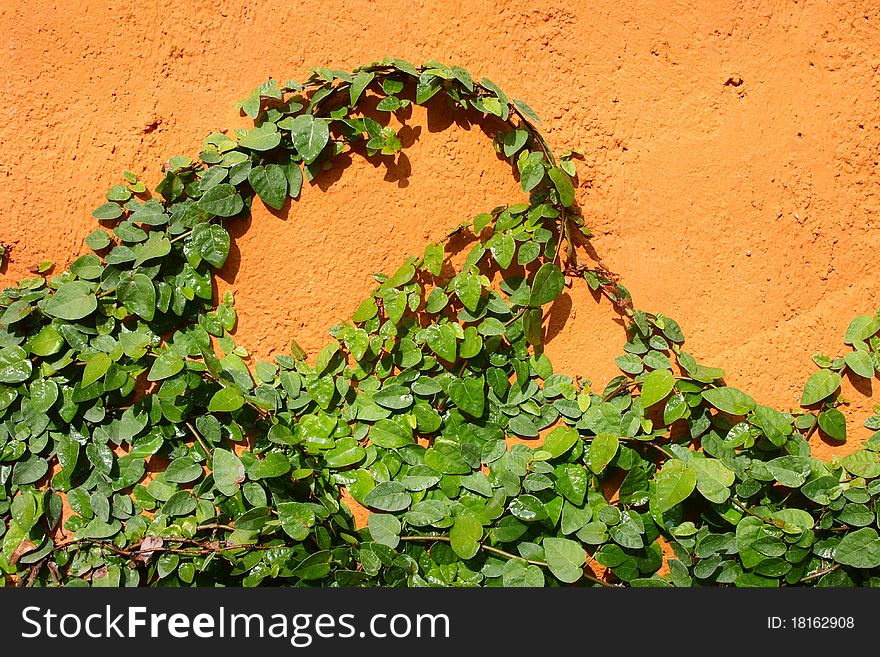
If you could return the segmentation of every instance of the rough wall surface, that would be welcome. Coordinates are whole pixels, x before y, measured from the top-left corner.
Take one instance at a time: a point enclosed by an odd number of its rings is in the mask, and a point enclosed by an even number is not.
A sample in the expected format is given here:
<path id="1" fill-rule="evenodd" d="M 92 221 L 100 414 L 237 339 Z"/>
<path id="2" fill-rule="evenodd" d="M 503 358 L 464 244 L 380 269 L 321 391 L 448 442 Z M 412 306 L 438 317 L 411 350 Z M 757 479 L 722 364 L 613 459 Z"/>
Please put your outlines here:
<path id="1" fill-rule="evenodd" d="M 209 131 L 245 125 L 233 104 L 266 78 L 303 78 L 309 66 L 351 67 L 391 54 L 417 62 L 436 59 L 463 65 L 530 103 L 542 118 L 553 149 L 583 148 L 578 195 L 605 265 L 622 275 L 638 306 L 678 318 L 698 359 L 728 369 L 728 382 L 750 391 L 760 402 L 789 407 L 796 402 L 816 351 L 839 353 L 850 317 L 880 306 L 880 225 L 880 7 L 869 1 L 686 2 L 673 0 L 512 3 L 477 0 L 381 0 L 144 2 L 3 0 L 0 11 L 3 34 L 0 113 L 0 242 L 12 246 L 12 261 L 0 274 L 0 284 L 13 283 L 39 260 L 51 259 L 61 266 L 86 249 L 83 238 L 96 226 L 89 213 L 126 167 L 156 183 L 159 164 L 173 154 L 195 154 Z M 240 235 L 222 284 L 236 292 L 241 319 L 237 338 L 261 359 L 283 351 L 292 335 L 312 353 L 323 345 L 329 325 L 350 314 L 371 286 L 371 272 L 388 269 L 474 214 L 516 197 L 516 185 L 480 130 L 416 110 L 407 122 L 407 156 L 389 168 L 355 160 L 341 178 L 325 176 L 283 220 L 259 207 Z M 626 339 L 608 304 L 597 304 L 580 283 L 555 307 L 549 352 L 559 371 L 582 374 L 600 384 L 616 372 L 613 359 Z M 858 423 L 880 396 L 864 385 L 845 388 Z"/>

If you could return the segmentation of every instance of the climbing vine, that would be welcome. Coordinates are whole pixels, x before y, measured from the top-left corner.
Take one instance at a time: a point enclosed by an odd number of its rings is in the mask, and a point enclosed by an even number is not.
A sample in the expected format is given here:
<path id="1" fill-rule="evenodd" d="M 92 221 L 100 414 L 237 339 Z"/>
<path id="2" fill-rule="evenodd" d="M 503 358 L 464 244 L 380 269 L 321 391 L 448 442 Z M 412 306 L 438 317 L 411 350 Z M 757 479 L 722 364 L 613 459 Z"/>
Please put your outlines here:
<path id="1" fill-rule="evenodd" d="M 613 273 L 577 261 L 590 236 L 575 203 L 575 153 L 556 158 L 538 130 L 539 120 L 528 106 L 459 67 L 388 59 L 348 72 L 316 68 L 304 83 L 268 81 L 238 105 L 255 127 L 207 136 L 198 158 L 172 157 L 153 193 L 129 171 L 93 214 L 103 225 L 85 239 L 91 250 L 58 275 L 37 274 L 0 294 L 0 564 L 6 583 L 22 586 L 312 585 L 317 586 L 682 586 L 877 585 L 880 581 L 877 499 L 880 494 L 880 430 L 846 458 L 825 462 L 811 456 L 808 440 L 817 430 L 838 441 L 847 439 L 839 392 L 843 373 L 871 379 L 880 369 L 880 314 L 855 318 L 844 339 L 853 350 L 837 360 L 818 356 L 797 411 L 780 412 L 723 383 L 724 371 L 700 364 L 685 349 L 681 327 L 667 316 L 637 310 Z M 294 215 L 303 188 L 345 152 L 373 159 L 394 156 L 403 147 L 388 115 L 437 97 L 482 122 L 528 197 L 480 214 L 377 280 L 377 286 L 312 361 L 293 341 L 290 354 L 254 364 L 231 335 L 237 320 L 231 293 L 215 300 L 213 278 L 230 253 L 230 227 L 259 202 Z M 585 379 L 556 372 L 542 348 L 545 313 L 567 284 L 584 285 L 609 299 L 626 322 L 626 352 L 616 359 L 622 373 L 598 391 Z M 453 267 L 451 237 L 469 237 L 461 266 Z M 357 527 L 350 508 L 356 503 L 370 510 L 367 527 Z M 866 424 L 880 429 L 880 414 Z"/>

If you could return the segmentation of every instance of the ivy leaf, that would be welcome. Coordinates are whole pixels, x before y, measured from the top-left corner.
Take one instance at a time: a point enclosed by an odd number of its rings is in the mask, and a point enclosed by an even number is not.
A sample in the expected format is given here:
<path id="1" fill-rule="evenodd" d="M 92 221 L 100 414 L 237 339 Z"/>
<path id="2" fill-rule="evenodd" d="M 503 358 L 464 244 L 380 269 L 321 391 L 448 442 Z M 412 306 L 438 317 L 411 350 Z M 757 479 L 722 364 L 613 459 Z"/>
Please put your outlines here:
<path id="1" fill-rule="evenodd" d="M 437 93 L 441 89 L 442 81 L 436 77 L 425 72 L 420 75 L 416 88 L 416 95 L 415 100 L 417 104 L 423 104 Z"/>
<path id="2" fill-rule="evenodd" d="M 167 467 L 164 474 L 166 482 L 185 484 L 194 481 L 202 476 L 203 472 L 202 466 L 196 463 L 192 458 L 187 456 L 174 459 Z"/>
<path id="3" fill-rule="evenodd" d="M 542 541 L 544 549 L 546 560 L 550 570 L 556 578 L 565 583 L 573 583 L 579 580 L 583 574 L 583 566 L 586 561 L 586 555 L 583 546 L 569 539 L 548 537 Z"/>
<path id="4" fill-rule="evenodd" d="M 560 202 L 566 207 L 570 207 L 574 204 L 575 193 L 571 178 L 567 173 L 555 167 L 550 169 L 548 174 L 554 184 L 559 195 Z"/>
<path id="5" fill-rule="evenodd" d="M 17 461 L 13 467 L 11 480 L 14 485 L 22 486 L 34 483 L 43 478 L 49 470 L 49 466 L 46 460 L 35 454 L 31 454 L 26 460 Z"/>
<path id="6" fill-rule="evenodd" d="M 89 539 L 102 539 L 109 538 L 118 533 L 121 528 L 121 523 L 115 519 L 108 523 L 96 518 L 85 527 L 77 532 L 76 536 L 78 540 Z"/>
<path id="7" fill-rule="evenodd" d="M 412 496 L 399 481 L 388 481 L 377 484 L 365 497 L 364 502 L 365 506 L 381 511 L 392 512 L 403 511 L 401 510 L 408 508 L 412 501 Z"/>
<path id="8" fill-rule="evenodd" d="M 23 300 L 19 300 L 10 304 L 0 316 L 0 325 L 4 325 L 8 326 L 23 319 L 32 313 L 34 309 L 30 302 Z"/>
<path id="9" fill-rule="evenodd" d="M 92 216 L 101 221 L 109 221 L 117 219 L 123 215 L 122 207 L 118 203 L 112 202 L 107 202 L 98 207 L 92 212 Z"/>
<path id="10" fill-rule="evenodd" d="M 36 498 L 33 492 L 29 491 L 21 491 L 13 500 L 11 506 L 11 513 L 13 519 L 21 530 L 26 533 L 30 531 L 38 520 Z"/>
<path id="11" fill-rule="evenodd" d="M 84 369 L 81 381 L 81 386 L 86 387 L 97 381 L 103 377 L 109 368 L 112 362 L 111 358 L 106 354 L 100 352 L 89 358 Z"/>
<path id="12" fill-rule="evenodd" d="M 505 156 L 510 157 L 517 154 L 525 145 L 528 139 L 529 133 L 525 130 L 518 129 L 509 131 L 503 134 L 501 139 Z"/>
<path id="13" fill-rule="evenodd" d="M 557 467 L 554 473 L 556 477 L 556 489 L 570 502 L 579 508 L 582 505 L 586 495 L 589 483 L 589 476 L 584 468 L 581 465 L 565 463 Z M 588 511 L 583 521 L 588 521 L 590 516 Z M 563 519 L 565 516 L 565 511 L 563 511 Z"/>
<path id="14" fill-rule="evenodd" d="M 282 502 L 277 505 L 278 513 L 282 528 L 285 533 L 293 539 L 297 541 L 302 541 L 306 539 L 310 533 L 316 521 L 315 511 L 305 504 L 297 502 Z"/>
<path id="15" fill-rule="evenodd" d="M 30 384 L 30 390 L 31 402 L 35 411 L 39 413 L 46 413 L 54 405 L 58 398 L 59 388 L 57 383 L 50 379 L 38 379 Z"/>
<path id="16" fill-rule="evenodd" d="M 878 462 L 878 456 L 875 452 L 871 452 L 866 450 L 858 450 L 842 458 L 841 463 L 847 472 L 857 477 L 862 477 L 872 479 L 880 477 L 880 462 Z"/>
<path id="17" fill-rule="evenodd" d="M 528 343 L 535 346 L 539 346 L 542 341 L 542 313 L 540 308 L 529 308 L 524 311 L 522 320 L 523 324 L 523 331 Z"/>
<path id="18" fill-rule="evenodd" d="M 230 235 L 223 227 L 215 224 L 202 223 L 194 227 L 187 245 L 187 252 L 195 253 L 214 267 L 219 269 L 223 266 L 228 256 L 230 248 Z"/>
<path id="19" fill-rule="evenodd" d="M 180 372 L 184 367 L 184 362 L 180 355 L 170 349 L 160 354 L 154 363 L 147 377 L 147 381 L 159 381 L 170 377 Z"/>
<path id="20" fill-rule="evenodd" d="M 135 247 L 136 259 L 134 263 L 134 267 L 139 267 L 145 262 L 166 256 L 171 250 L 171 245 L 170 241 L 163 233 L 157 232 L 150 232 L 146 241 L 140 244 Z"/>
<path id="21" fill-rule="evenodd" d="M 531 438 L 539 436 L 539 429 L 526 413 L 520 413 L 509 419 L 508 426 L 508 433 L 518 437 Z"/>
<path id="22" fill-rule="evenodd" d="M 261 126 L 257 126 L 244 135 L 238 140 L 241 147 L 256 151 L 268 151 L 280 145 L 281 135 L 273 124 L 268 124 Z"/>
<path id="23" fill-rule="evenodd" d="M 469 72 L 465 69 L 459 66 L 450 66 L 450 69 L 455 78 L 469 91 L 474 91 L 474 85 L 473 80 Z"/>
<path id="24" fill-rule="evenodd" d="M 290 198 L 298 198 L 301 192 L 303 181 L 303 174 L 299 162 L 292 161 L 282 167 L 287 181 L 288 194 Z"/>
<path id="25" fill-rule="evenodd" d="M 465 307 L 471 312 L 475 312 L 479 304 L 482 288 L 478 275 L 469 272 L 460 274 L 452 281 L 452 288 L 456 295 Z"/>
<path id="26" fill-rule="evenodd" d="M 833 394 L 840 387 L 842 380 L 840 374 L 831 370 L 825 369 L 820 369 L 809 377 L 805 386 L 804 392 L 800 401 L 801 406 L 809 406 L 824 400 Z"/>
<path id="27" fill-rule="evenodd" d="M 378 312 L 378 307 L 376 303 L 375 298 L 371 296 L 366 299 L 361 303 L 352 316 L 352 321 L 358 323 L 367 321 L 375 317 Z"/>
<path id="28" fill-rule="evenodd" d="M 616 455 L 619 447 L 619 437 L 611 433 L 600 433 L 590 442 L 589 459 L 588 465 L 591 471 L 596 474 L 600 474 Z"/>
<path id="29" fill-rule="evenodd" d="M 351 83 L 350 91 L 350 105 L 354 106 L 367 86 L 375 79 L 375 72 L 360 71 L 362 72 L 357 73 Z"/>
<path id="30" fill-rule="evenodd" d="M 425 465 L 438 472 L 444 474 L 456 475 L 467 474 L 471 472 L 471 467 L 467 464 L 462 457 L 461 445 L 459 443 L 441 438 L 434 441 L 434 445 L 425 452 Z"/>
<path id="31" fill-rule="evenodd" d="M 240 483 L 244 481 L 245 477 L 245 470 L 243 465 L 239 458 L 231 451 L 221 448 L 215 448 L 213 454 L 213 474 L 215 486 L 222 494 L 230 497 L 235 495 L 238 492 Z"/>
<path id="32" fill-rule="evenodd" d="M 412 430 L 402 424 L 390 419 L 380 419 L 372 427 L 369 434 L 370 440 L 374 445 L 387 449 L 398 449 L 414 442 Z"/>
<path id="33" fill-rule="evenodd" d="M 542 570 L 539 566 L 527 564 L 524 560 L 518 559 L 510 559 L 504 566 L 502 577 L 502 585 L 505 587 L 543 587 L 545 583 L 544 575 Z"/>
<path id="34" fill-rule="evenodd" d="M 315 161 L 329 141 L 329 130 L 327 121 L 315 118 L 312 114 L 303 114 L 294 118 L 291 124 L 291 137 L 294 145 L 306 164 L 310 164 Z"/>
<path id="35" fill-rule="evenodd" d="M 457 347 L 456 336 L 452 327 L 448 324 L 442 324 L 438 325 L 434 324 L 429 327 L 426 331 L 428 345 L 437 356 L 446 361 L 452 363 L 456 361 Z"/>
<path id="36" fill-rule="evenodd" d="M 834 551 L 834 560 L 838 563 L 856 568 L 864 569 L 880 567 L 880 537 L 874 528 L 865 527 L 844 535 Z"/>
<path id="37" fill-rule="evenodd" d="M 656 489 L 654 501 L 658 512 L 664 513 L 688 498 L 696 487 L 697 479 L 695 471 L 682 461 L 674 458 L 665 463 L 655 477 Z"/>
<path id="38" fill-rule="evenodd" d="M 567 453 L 579 440 L 579 435 L 576 429 L 560 426 L 553 429 L 547 436 L 541 448 L 544 451 L 548 452 L 552 458 L 557 458 Z"/>
<path id="39" fill-rule="evenodd" d="M 859 376 L 869 379 L 873 378 L 875 369 L 873 360 L 870 353 L 863 351 L 856 351 L 845 354 L 844 360 L 849 369 Z"/>
<path id="40" fill-rule="evenodd" d="M 0 383 L 20 383 L 27 380 L 30 376 L 32 371 L 32 363 L 27 357 L 27 352 L 19 346 L 11 346 L 0 349 Z"/>
<path id="41" fill-rule="evenodd" d="M 275 164 L 267 164 L 269 165 L 253 167 L 248 176 L 248 180 L 256 193 L 265 204 L 277 210 L 281 210 L 286 202 L 288 187 L 287 178 L 282 167 Z"/>
<path id="42" fill-rule="evenodd" d="M 256 119 L 260 110 L 260 95 L 257 89 L 246 99 L 236 102 L 236 108 L 239 109 L 252 119 Z"/>
<path id="43" fill-rule="evenodd" d="M 675 384 L 675 376 L 668 370 L 656 370 L 647 375 L 643 383 L 640 398 L 643 409 L 646 409 L 661 401 L 666 398 L 673 389 Z"/>
<path id="44" fill-rule="evenodd" d="M 730 495 L 730 487 L 735 483 L 735 474 L 719 460 L 711 458 L 692 458 L 688 465 L 696 474 L 696 489 L 709 501 L 720 504 L 726 501 Z"/>
<path id="45" fill-rule="evenodd" d="M 423 265 L 426 270 L 435 276 L 439 276 L 441 272 L 444 259 L 444 250 L 442 244 L 430 243 L 425 247 L 423 258 Z"/>
<path id="46" fill-rule="evenodd" d="M 811 463 L 810 458 L 797 456 L 783 456 L 771 460 L 766 463 L 766 468 L 775 479 L 784 486 L 792 488 L 796 488 L 801 486 L 805 482 L 811 471 Z"/>
<path id="47" fill-rule="evenodd" d="M 745 415 L 755 409 L 756 404 L 753 398 L 735 388 L 729 387 L 720 387 L 711 389 L 704 390 L 702 394 L 703 398 L 713 406 L 718 409 L 726 413 L 733 415 Z"/>
<path id="48" fill-rule="evenodd" d="M 449 395 L 450 399 L 458 408 L 472 417 L 478 418 L 482 417 L 485 409 L 486 396 L 485 385 L 485 378 L 482 376 L 478 377 L 469 377 L 462 379 L 457 379 L 450 383 L 449 388 Z"/>
<path id="49" fill-rule="evenodd" d="M 517 161 L 517 165 L 520 175 L 521 188 L 523 192 L 529 192 L 540 184 L 543 180 L 545 176 L 545 172 L 544 159 L 542 154 L 538 152 L 533 152 L 526 154 L 523 152 Z"/>
<path id="50" fill-rule="evenodd" d="M 644 371 L 644 362 L 637 354 L 625 354 L 615 358 L 615 362 L 620 370 L 628 374 L 637 375 Z"/>
<path id="51" fill-rule="evenodd" d="M 815 523 L 811 514 L 804 510 L 795 508 L 790 508 L 772 512 L 772 519 L 775 521 L 782 521 L 781 529 L 785 532 L 794 535 L 798 535 L 813 528 Z"/>
<path id="52" fill-rule="evenodd" d="M 282 423 L 271 425 L 271 427 L 267 433 L 267 439 L 273 443 L 290 446 L 297 444 L 302 440 L 296 438 L 290 428 Z M 217 400 L 221 407 L 232 408 L 238 403 L 237 396 L 230 393 L 225 399 Z"/>
<path id="53" fill-rule="evenodd" d="M 334 448 L 326 453 L 325 460 L 328 467 L 340 469 L 360 462 L 366 456 L 366 450 L 362 447 L 354 439 L 348 438 L 337 440 Z"/>
<path id="54" fill-rule="evenodd" d="M 481 523 L 475 517 L 468 514 L 462 514 L 456 519 L 450 532 L 450 540 L 453 551 L 460 557 L 465 560 L 473 558 L 479 550 L 480 546 L 480 541 L 483 535 L 483 529 Z"/>
<path id="55" fill-rule="evenodd" d="M 516 244 L 511 232 L 503 232 L 492 237 L 489 243 L 487 243 L 497 264 L 503 269 L 507 269 L 511 264 L 516 251 Z"/>
<path id="56" fill-rule="evenodd" d="M 412 406 L 414 398 L 409 388 L 402 385 L 389 385 L 373 394 L 373 401 L 380 406 L 393 410 L 402 410 Z"/>
<path id="57" fill-rule="evenodd" d="M 541 120 L 535 112 L 525 101 L 518 99 L 513 99 L 514 104 L 523 114 L 526 118 L 538 125 L 542 124 Z"/>
<path id="58" fill-rule="evenodd" d="M 233 185 L 227 183 L 223 183 L 213 187 L 204 193 L 197 203 L 200 208 L 214 216 L 223 217 L 229 217 L 234 216 L 241 212 L 244 206 L 243 200 Z"/>
<path id="59" fill-rule="evenodd" d="M 847 434 L 846 417 L 841 411 L 835 408 L 830 408 L 820 413 L 818 417 L 819 426 L 824 433 L 835 440 L 843 442 L 847 440 Z"/>
<path id="60" fill-rule="evenodd" d="M 779 446 L 784 445 L 788 438 L 793 432 L 793 426 L 790 417 L 774 409 L 765 406 L 757 405 L 754 411 L 754 417 L 756 424 L 760 427 L 764 434 L 774 445 Z"/>
<path id="61" fill-rule="evenodd" d="M 267 479 L 281 476 L 287 474 L 291 469 L 291 463 L 287 456 L 279 452 L 270 452 L 247 468 L 248 477 L 254 480 Z"/>
<path id="62" fill-rule="evenodd" d="M 375 542 L 388 547 L 395 550 L 400 542 L 400 534 L 402 526 L 397 517 L 389 514 L 373 513 L 368 517 L 368 524 L 370 535 Z"/>
<path id="63" fill-rule="evenodd" d="M 880 331 L 880 316 L 872 314 L 865 314 L 856 317 L 852 320 L 845 334 L 844 341 L 846 344 L 853 345 L 858 342 L 862 342 Z"/>
<path id="64" fill-rule="evenodd" d="M 119 284 L 117 291 L 118 297 L 127 310 L 147 321 L 152 321 L 155 314 L 157 298 L 155 288 L 151 279 L 142 273 L 135 273 L 132 277 Z"/>
<path id="65" fill-rule="evenodd" d="M 241 392 L 237 389 L 233 387 L 225 387 L 215 392 L 208 404 L 208 410 L 212 412 L 232 412 L 241 408 L 244 404 L 244 398 Z"/>
<path id="66" fill-rule="evenodd" d="M 548 515 L 547 509 L 543 503 L 536 497 L 530 494 L 523 494 L 513 499 L 508 506 L 511 513 L 519 519 L 528 522 L 534 522 L 546 519 Z"/>
<path id="67" fill-rule="evenodd" d="M 551 302 L 558 297 L 564 287 L 565 280 L 562 271 L 553 263 L 545 263 L 541 267 L 535 274 L 533 282 L 529 301 L 529 305 L 536 308 Z"/>
<path id="68" fill-rule="evenodd" d="M 47 315 L 61 319 L 71 321 L 78 320 L 88 316 L 97 309 L 97 300 L 91 285 L 83 281 L 73 281 L 64 284 L 50 297 L 41 304 L 41 308 Z"/>

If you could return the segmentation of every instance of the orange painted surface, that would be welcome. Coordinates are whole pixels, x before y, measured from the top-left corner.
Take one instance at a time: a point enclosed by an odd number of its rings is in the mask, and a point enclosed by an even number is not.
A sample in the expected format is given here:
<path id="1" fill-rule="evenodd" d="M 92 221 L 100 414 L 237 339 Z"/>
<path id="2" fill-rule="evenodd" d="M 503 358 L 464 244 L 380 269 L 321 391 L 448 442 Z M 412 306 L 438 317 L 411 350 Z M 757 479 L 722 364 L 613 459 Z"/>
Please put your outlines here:
<path id="1" fill-rule="evenodd" d="M 785 407 L 795 405 L 815 352 L 843 353 L 842 335 L 851 317 L 880 305 L 877 256 L 880 245 L 880 11 L 874 1 L 683 2 L 678 0 L 506 3 L 472 0 L 270 2 L 144 2 L 5 0 L 0 7 L 3 36 L 0 111 L 0 242 L 12 245 L 12 262 L 0 274 L 0 285 L 15 282 L 36 262 L 51 258 L 61 267 L 86 249 L 83 238 L 97 225 L 89 214 L 126 167 L 157 183 L 160 164 L 173 154 L 197 154 L 203 137 L 213 130 L 247 125 L 233 105 L 266 77 L 303 78 L 309 66 L 351 67 L 391 54 L 419 62 L 433 58 L 463 65 L 536 108 L 554 150 L 584 149 L 577 198 L 596 234 L 593 245 L 607 267 L 621 274 L 638 307 L 667 314 L 683 324 L 690 351 L 706 363 L 727 368 L 729 383 L 750 391 L 760 402 Z M 406 120 L 406 155 L 391 168 L 356 160 L 339 175 L 324 175 L 282 219 L 258 207 L 249 224 L 232 228 L 238 238 L 220 287 L 235 292 L 241 317 L 237 339 L 261 359 L 283 351 L 292 336 L 313 354 L 324 344 L 329 326 L 350 315 L 371 287 L 371 272 L 392 270 L 406 256 L 475 214 L 518 197 L 517 185 L 479 127 L 453 124 L 451 114 L 417 109 Z M 626 339 L 608 303 L 596 304 L 583 283 L 576 283 L 553 310 L 548 351 L 559 371 L 582 375 L 600 385 L 617 371 L 612 361 Z M 848 392 L 856 430 L 880 395 L 863 385 Z"/>

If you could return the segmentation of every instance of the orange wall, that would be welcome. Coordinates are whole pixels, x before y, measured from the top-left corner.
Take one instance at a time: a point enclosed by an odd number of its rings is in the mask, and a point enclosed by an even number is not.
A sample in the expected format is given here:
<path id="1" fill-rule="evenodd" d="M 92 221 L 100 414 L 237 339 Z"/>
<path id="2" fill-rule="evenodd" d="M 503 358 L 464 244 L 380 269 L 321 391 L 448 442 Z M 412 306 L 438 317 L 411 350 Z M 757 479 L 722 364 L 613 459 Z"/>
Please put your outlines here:
<path id="1" fill-rule="evenodd" d="M 12 261 L 0 277 L 0 284 L 16 281 L 32 263 L 48 258 L 62 264 L 86 249 L 83 238 L 95 227 L 90 212 L 125 167 L 156 183 L 159 164 L 173 154 L 195 154 L 208 131 L 247 124 L 233 104 L 266 78 L 303 78 L 311 65 L 348 68 L 391 54 L 419 62 L 433 58 L 463 65 L 530 103 L 542 118 L 553 149 L 584 149 L 577 198 L 596 234 L 594 245 L 608 267 L 622 275 L 638 306 L 678 318 L 694 354 L 729 371 L 728 382 L 751 391 L 760 401 L 787 407 L 795 403 L 816 351 L 838 353 L 849 318 L 880 306 L 876 257 L 880 243 L 880 13 L 875 2 L 684 2 L 675 0 L 508 3 L 485 0 L 185 2 L 2 0 L 0 242 L 12 245 Z M 223 284 L 236 291 L 241 317 L 238 338 L 260 358 L 283 351 L 291 335 L 312 352 L 324 343 L 328 326 L 352 313 L 377 270 L 387 269 L 472 215 L 517 197 L 515 184 L 479 129 L 444 125 L 446 116 L 426 121 L 418 109 L 409 120 L 407 158 L 391 169 L 355 161 L 337 182 L 332 176 L 308 190 L 285 221 L 259 209 L 241 235 Z M 559 369 L 601 382 L 616 372 L 612 360 L 626 339 L 607 304 L 597 305 L 579 284 L 556 309 L 549 351 Z M 872 405 L 865 389 L 851 392 L 853 415 L 860 422 Z"/>

